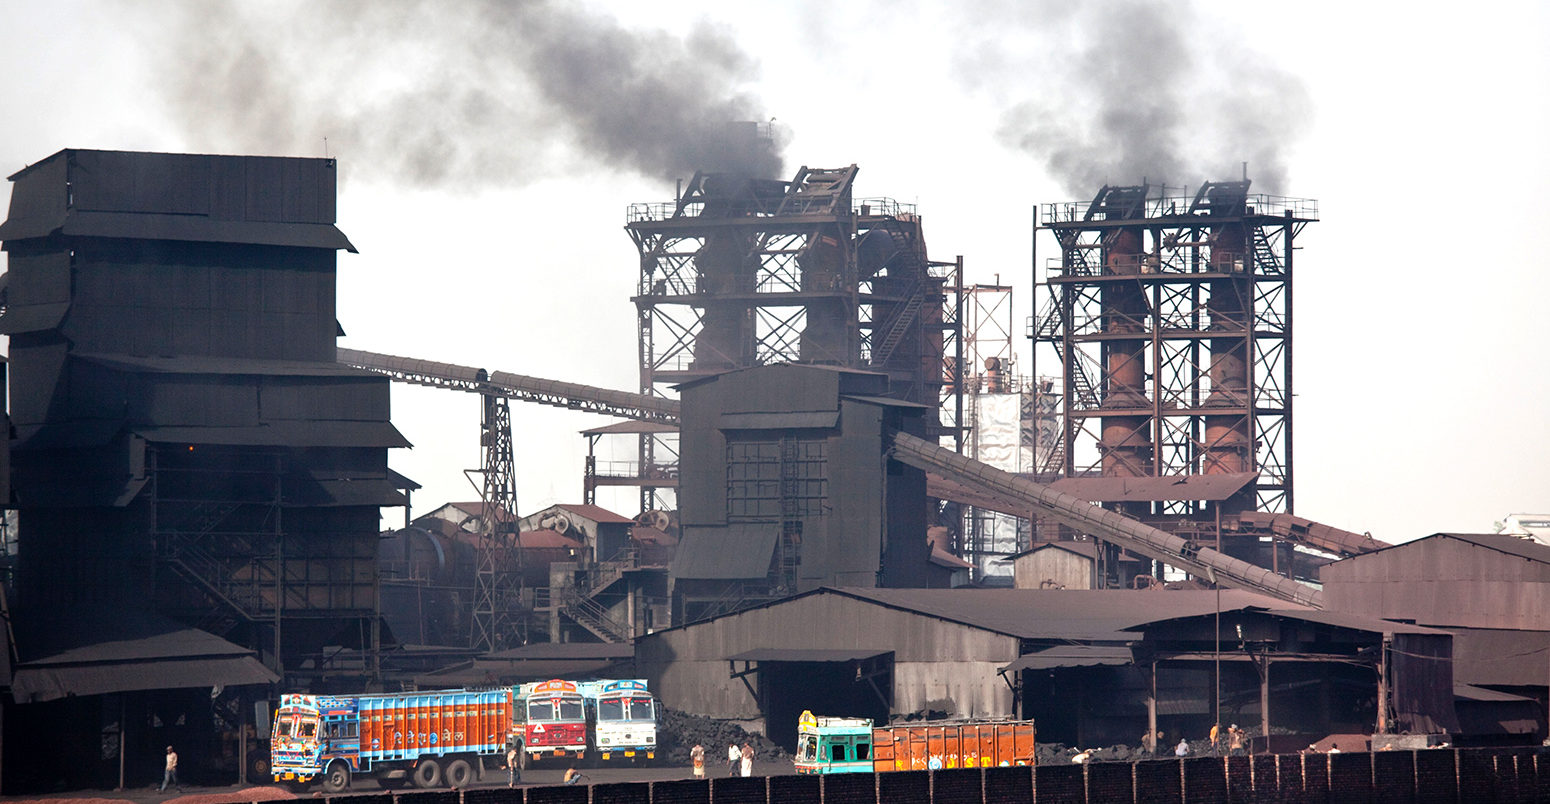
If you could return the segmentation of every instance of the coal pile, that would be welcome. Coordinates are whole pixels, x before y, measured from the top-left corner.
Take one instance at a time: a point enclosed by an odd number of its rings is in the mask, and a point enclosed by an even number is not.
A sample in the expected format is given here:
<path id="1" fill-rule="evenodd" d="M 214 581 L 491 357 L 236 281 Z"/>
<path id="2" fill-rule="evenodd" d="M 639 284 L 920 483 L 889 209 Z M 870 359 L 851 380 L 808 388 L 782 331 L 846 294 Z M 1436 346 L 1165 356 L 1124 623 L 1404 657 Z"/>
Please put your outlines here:
<path id="1" fill-rule="evenodd" d="M 707 767 L 719 767 L 725 764 L 727 747 L 734 743 L 740 746 L 746 743 L 752 747 L 758 761 L 789 761 L 793 758 L 786 750 L 762 735 L 750 733 L 733 723 L 703 716 L 692 715 L 669 709 L 662 709 L 658 725 L 658 756 L 670 764 L 688 765 L 690 750 L 697 743 L 704 747 Z"/>

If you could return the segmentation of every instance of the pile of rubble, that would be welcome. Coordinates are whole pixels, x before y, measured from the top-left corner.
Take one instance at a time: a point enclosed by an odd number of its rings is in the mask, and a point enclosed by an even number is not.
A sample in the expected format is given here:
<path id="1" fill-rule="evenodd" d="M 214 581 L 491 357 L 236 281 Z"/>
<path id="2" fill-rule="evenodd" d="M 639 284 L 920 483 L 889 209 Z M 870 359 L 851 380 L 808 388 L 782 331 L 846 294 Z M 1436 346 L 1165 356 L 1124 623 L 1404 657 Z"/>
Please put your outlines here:
<path id="1" fill-rule="evenodd" d="M 705 748 L 707 766 L 717 767 L 717 763 L 725 764 L 728 745 L 735 744 L 741 746 L 746 743 L 752 747 L 756 758 L 761 761 L 788 761 L 792 758 L 787 751 L 762 735 L 747 732 L 739 726 L 722 720 L 689 714 L 669 709 L 662 709 L 658 725 L 658 759 L 671 764 L 689 765 L 689 752 L 696 742 Z"/>

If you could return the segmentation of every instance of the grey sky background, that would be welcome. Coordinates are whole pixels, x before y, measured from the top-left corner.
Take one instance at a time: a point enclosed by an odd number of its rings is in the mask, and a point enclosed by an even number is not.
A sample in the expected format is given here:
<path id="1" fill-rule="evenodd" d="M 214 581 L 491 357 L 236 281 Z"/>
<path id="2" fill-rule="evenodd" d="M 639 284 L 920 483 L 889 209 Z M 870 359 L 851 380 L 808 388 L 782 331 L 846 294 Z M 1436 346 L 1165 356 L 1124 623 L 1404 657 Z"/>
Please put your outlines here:
<path id="1" fill-rule="evenodd" d="M 918 204 L 933 259 L 965 258 L 966 281 L 1015 285 L 1017 349 L 1034 296 L 1029 236 L 1035 203 L 1089 199 L 1101 183 L 1165 183 L 1180 190 L 1249 170 L 1256 191 L 1318 199 L 1321 219 L 1298 238 L 1294 341 L 1296 514 L 1396 542 L 1440 531 L 1482 532 L 1510 512 L 1550 512 L 1549 260 L 1544 246 L 1550 117 L 1550 7 L 1545 4 L 1125 2 L 820 3 L 262 2 L 1 1 L 0 168 L 8 175 L 65 147 L 335 157 L 340 161 L 339 225 L 361 251 L 339 258 L 341 346 L 626 389 L 636 388 L 635 250 L 623 228 L 628 203 L 667 200 L 705 152 L 708 127 L 725 119 L 775 120 L 782 178 L 801 166 L 860 165 L 857 193 Z M 478 496 L 462 470 L 478 467 L 476 396 L 394 386 L 394 421 L 416 447 L 393 454 L 392 466 L 423 484 L 415 510 Z M 521 511 L 581 499 L 582 431 L 606 419 L 520 404 L 513 408 Z M 632 494 L 601 502 L 630 516 Z M 602 455 L 627 460 L 630 443 Z"/>

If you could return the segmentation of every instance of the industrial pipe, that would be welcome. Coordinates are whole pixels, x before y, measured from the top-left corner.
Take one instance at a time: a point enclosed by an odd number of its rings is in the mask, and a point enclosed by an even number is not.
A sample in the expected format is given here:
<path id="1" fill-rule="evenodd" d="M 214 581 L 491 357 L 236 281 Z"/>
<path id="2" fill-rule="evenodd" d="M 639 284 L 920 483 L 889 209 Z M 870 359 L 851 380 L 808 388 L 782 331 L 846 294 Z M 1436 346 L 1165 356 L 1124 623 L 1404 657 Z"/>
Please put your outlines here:
<path id="1" fill-rule="evenodd" d="M 1243 588 L 1301 605 L 1322 608 L 1322 592 L 1269 570 L 1192 543 L 1167 532 L 1076 497 L 973 460 L 916 437 L 899 432 L 893 436 L 893 459 L 922 470 L 938 472 L 946 477 L 995 496 L 1022 501 L 1037 512 L 1048 515 L 1066 525 L 1201 577 L 1213 577 L 1223 586 Z"/>

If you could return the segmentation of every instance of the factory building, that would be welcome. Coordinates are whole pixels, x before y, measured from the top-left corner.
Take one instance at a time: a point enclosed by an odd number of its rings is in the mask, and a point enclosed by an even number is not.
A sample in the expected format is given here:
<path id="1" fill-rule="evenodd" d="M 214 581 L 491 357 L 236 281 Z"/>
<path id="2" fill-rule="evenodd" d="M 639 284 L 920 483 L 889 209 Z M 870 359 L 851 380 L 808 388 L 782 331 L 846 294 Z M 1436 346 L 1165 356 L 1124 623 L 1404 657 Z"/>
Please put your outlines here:
<path id="1" fill-rule="evenodd" d="M 156 773 L 165 744 L 176 742 L 203 764 L 237 770 L 244 747 L 222 735 L 242 735 L 276 679 L 302 686 L 327 645 L 373 650 L 379 643 L 376 567 L 379 508 L 404 504 L 404 481 L 387 470 L 387 449 L 408 444 L 389 422 L 389 381 L 336 363 L 335 254 L 354 247 L 334 225 L 336 169 L 332 160 L 64 150 L 13 174 L 9 214 L 0 232 L 9 260 L 7 303 L 0 330 L 10 337 L 12 503 L 20 519 L 11 616 L 18 658 L 5 730 L 30 739 L 5 739 L 5 767 L 99 787 Z M 126 651 L 118 633 L 132 634 L 137 647 Z M 353 688 L 365 679 L 334 679 Z"/>
<path id="2" fill-rule="evenodd" d="M 1406 620 L 1453 633 L 1453 678 L 1458 687 L 1460 724 L 1478 740 L 1520 741 L 1544 733 L 1550 690 L 1550 547 L 1530 538 L 1507 534 L 1440 533 L 1331 564 L 1321 570 L 1329 610 Z"/>
<path id="3" fill-rule="evenodd" d="M 637 665 L 672 708 L 741 722 L 791 747 L 800 711 L 886 720 L 909 718 L 1024 717 L 1038 721 L 1041 741 L 1086 746 L 1136 744 L 1148 728 L 1200 740 L 1215 718 L 1231 719 L 1259 733 L 1321 735 L 1345 729 L 1370 731 L 1383 690 L 1380 672 L 1386 644 L 1397 654 L 1423 657 L 1387 670 L 1404 729 L 1433 730 L 1453 722 L 1451 683 L 1446 672 L 1450 638 L 1446 632 L 1353 615 L 1333 615 L 1245 591 L 1178 591 L 824 588 L 643 637 L 637 643 Z"/>
<path id="4" fill-rule="evenodd" d="M 924 472 L 888 461 L 889 440 L 894 432 L 923 432 L 935 408 L 888 398 L 888 378 L 884 374 L 825 366 L 784 364 L 734 371 L 679 386 L 683 407 L 680 491 L 682 536 L 670 574 L 680 623 L 717 615 L 731 606 L 826 586 L 923 587 L 950 583 L 950 573 L 930 562 Z"/>

